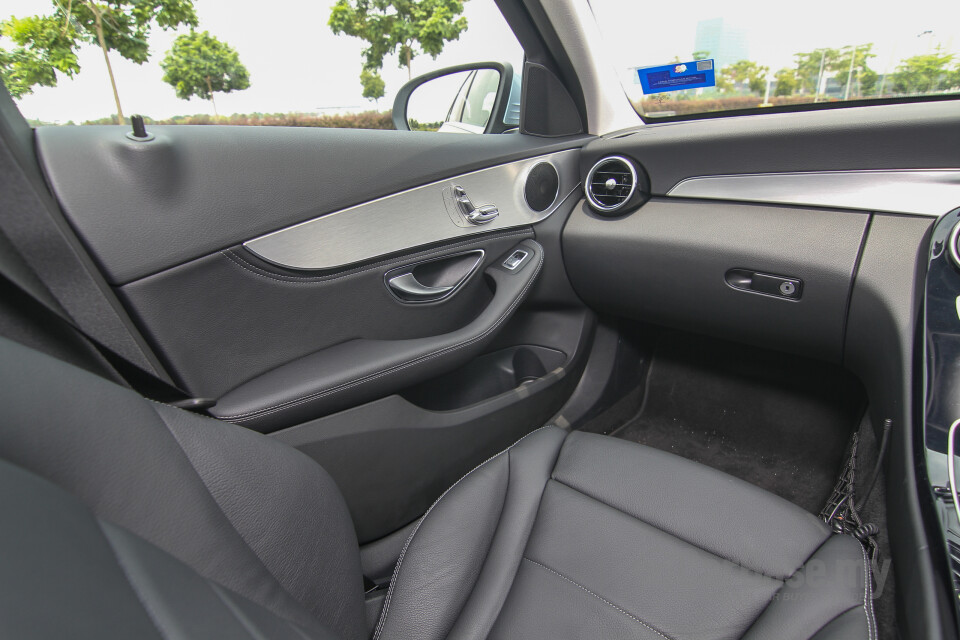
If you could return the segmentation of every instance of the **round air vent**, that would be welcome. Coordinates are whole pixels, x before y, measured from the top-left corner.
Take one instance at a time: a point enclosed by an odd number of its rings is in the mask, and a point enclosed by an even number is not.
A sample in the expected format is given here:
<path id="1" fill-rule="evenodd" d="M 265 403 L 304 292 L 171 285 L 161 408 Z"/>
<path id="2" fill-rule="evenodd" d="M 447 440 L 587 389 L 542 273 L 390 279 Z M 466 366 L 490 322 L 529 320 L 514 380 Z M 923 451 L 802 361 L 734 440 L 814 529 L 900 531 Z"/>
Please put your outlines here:
<path id="1" fill-rule="evenodd" d="M 542 162 L 535 165 L 528 175 L 525 186 L 524 195 L 528 205 L 534 212 L 541 212 L 549 208 L 555 202 L 559 188 L 559 178 L 556 168 L 548 162 Z"/>
<path id="2" fill-rule="evenodd" d="M 602 213 L 611 213 L 618 210 L 628 202 L 635 191 L 637 186 L 637 172 L 632 162 L 621 156 L 609 156 L 598 161 L 589 171 L 585 185 L 586 196 L 592 207 Z"/>

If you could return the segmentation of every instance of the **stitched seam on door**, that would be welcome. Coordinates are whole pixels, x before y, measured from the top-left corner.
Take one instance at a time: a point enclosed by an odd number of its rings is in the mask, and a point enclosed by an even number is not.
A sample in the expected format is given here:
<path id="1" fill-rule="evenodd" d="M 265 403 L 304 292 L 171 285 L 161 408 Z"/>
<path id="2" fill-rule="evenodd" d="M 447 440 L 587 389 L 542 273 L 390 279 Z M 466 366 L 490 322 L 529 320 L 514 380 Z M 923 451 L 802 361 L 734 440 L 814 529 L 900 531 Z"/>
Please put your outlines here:
<path id="1" fill-rule="evenodd" d="M 242 422 L 261 417 L 315 400 L 394 373 L 406 368 L 449 353 L 470 345 L 485 338 L 507 319 L 515 308 L 524 298 L 527 291 L 535 282 L 543 264 L 542 246 L 540 258 L 536 270 L 517 298 L 492 326 L 477 336 L 468 340 L 394 366 L 378 373 L 349 381 L 328 389 L 322 390 L 306 396 L 253 411 L 230 415 L 218 416 L 222 420 Z"/>
<path id="2" fill-rule="evenodd" d="M 290 276 L 279 274 L 273 274 L 249 262 L 233 250 L 224 250 L 219 252 L 235 265 L 258 276 L 277 281 L 292 284 L 322 284 L 354 276 L 395 264 L 401 266 L 411 260 L 421 260 L 443 255 L 453 249 L 473 245 L 487 241 L 494 241 L 521 236 L 530 237 L 534 235 L 530 230 L 503 233 L 498 235 L 474 236 L 472 240 L 467 240 L 453 244 L 444 246 L 436 250 L 409 254 L 405 256 L 379 262 L 372 265 L 337 275 L 325 276 Z"/>

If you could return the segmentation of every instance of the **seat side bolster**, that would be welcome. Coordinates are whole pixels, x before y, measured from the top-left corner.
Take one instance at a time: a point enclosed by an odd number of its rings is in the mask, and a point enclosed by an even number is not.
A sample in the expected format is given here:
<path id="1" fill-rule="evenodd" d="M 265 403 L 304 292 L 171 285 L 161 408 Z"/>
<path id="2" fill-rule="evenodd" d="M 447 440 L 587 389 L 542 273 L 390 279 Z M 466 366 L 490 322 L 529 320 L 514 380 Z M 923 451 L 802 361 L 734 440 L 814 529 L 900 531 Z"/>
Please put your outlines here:
<path id="1" fill-rule="evenodd" d="M 333 480 L 325 470 L 301 452 L 272 439 L 234 425 L 204 419 L 168 406 L 154 405 L 206 488 L 229 522 L 283 589 L 315 617 L 349 639 L 366 638 L 362 580 L 356 536 L 347 506 Z"/>
<path id="2" fill-rule="evenodd" d="M 567 433 L 557 427 L 543 427 L 471 471 L 437 500 L 411 535 L 400 557 L 374 637 L 407 637 L 422 640 L 463 635 L 484 637 L 483 630 L 491 627 L 510 587 L 535 518 L 540 496 Z"/>
<path id="3" fill-rule="evenodd" d="M 779 639 L 836 638 L 863 638 L 873 640 L 877 635 L 872 603 L 872 588 L 869 565 L 866 553 L 859 541 L 849 535 L 832 535 L 784 585 L 744 636 L 744 640 Z"/>

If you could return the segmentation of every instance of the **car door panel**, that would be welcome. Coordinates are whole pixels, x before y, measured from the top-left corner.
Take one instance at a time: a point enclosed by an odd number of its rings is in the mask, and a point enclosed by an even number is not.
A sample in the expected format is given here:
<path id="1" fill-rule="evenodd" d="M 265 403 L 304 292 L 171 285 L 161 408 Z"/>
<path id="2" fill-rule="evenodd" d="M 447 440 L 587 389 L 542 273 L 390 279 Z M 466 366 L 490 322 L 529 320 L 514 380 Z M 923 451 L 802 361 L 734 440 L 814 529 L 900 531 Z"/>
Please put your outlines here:
<path id="1" fill-rule="evenodd" d="M 477 249 L 485 250 L 478 277 L 499 257 L 533 233 L 528 227 L 483 235 L 424 251 L 415 251 L 383 261 L 325 275 L 282 270 L 260 260 L 241 247 L 225 250 L 126 285 L 119 289 L 146 334 L 187 389 L 196 396 L 219 398 L 238 385 L 300 358 L 355 340 L 395 341 L 427 338 L 449 333 L 470 324 L 489 304 L 494 294 L 483 277 L 471 278 L 454 296 L 433 304 L 404 304 L 391 294 L 384 281 L 384 273 L 421 260 Z"/>
<path id="2" fill-rule="evenodd" d="M 518 135 L 465 136 L 393 131 L 271 127 L 149 127 L 154 138 L 146 142 L 131 141 L 119 127 L 43 127 L 36 131 L 36 148 L 44 172 L 67 218 L 113 285 L 121 285 L 314 218 L 430 183 L 498 165 L 580 146 L 585 138 L 552 141 Z M 388 253 L 442 240 L 448 235 L 406 242 Z M 401 207 L 396 216 L 424 224 L 417 212 L 404 214 Z M 374 227 L 373 232 L 394 236 L 397 230 Z M 522 218 L 512 224 L 528 224 L 536 218 Z M 441 206 L 437 216 L 450 223 Z M 482 205 L 483 192 L 471 195 Z M 341 242 L 358 238 L 337 238 Z"/>
<path id="3" fill-rule="evenodd" d="M 222 419 L 265 431 L 296 424 L 380 397 L 452 369 L 479 355 L 527 296 L 542 268 L 545 259 L 542 246 L 528 238 L 496 256 L 482 274 L 492 282 L 492 293 L 483 296 L 489 300 L 480 313 L 466 325 L 445 333 L 398 340 L 355 338 L 319 350 L 260 375 L 221 396 L 210 412 Z M 526 261 L 511 271 L 502 263 L 518 250 L 527 253 Z M 422 310 L 420 314 L 443 318 L 444 312 L 440 307 Z M 353 319 L 366 313 L 346 316 Z"/>

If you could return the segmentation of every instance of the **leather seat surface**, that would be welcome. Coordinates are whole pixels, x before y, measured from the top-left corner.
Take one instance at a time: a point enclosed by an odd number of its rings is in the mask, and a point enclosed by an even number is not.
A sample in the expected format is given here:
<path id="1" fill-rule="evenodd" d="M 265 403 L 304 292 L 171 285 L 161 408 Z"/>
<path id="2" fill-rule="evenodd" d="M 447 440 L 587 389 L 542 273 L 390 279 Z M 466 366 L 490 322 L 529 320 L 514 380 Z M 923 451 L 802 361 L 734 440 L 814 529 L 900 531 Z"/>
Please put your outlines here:
<path id="1" fill-rule="evenodd" d="M 474 470 L 436 503 L 407 543 L 374 638 L 641 638 L 679 640 L 715 640 L 739 638 L 875 638 L 867 558 L 861 544 L 851 536 L 833 535 L 817 517 L 748 483 L 668 453 L 608 437 L 544 427 Z"/>
<path id="2" fill-rule="evenodd" d="M 343 497 L 323 469 L 296 450 L 247 429 L 153 403 L 96 376 L 0 338 L 0 505 L 6 522 L 0 530 L 0 635 L 7 637 L 154 637 L 359 638 L 367 636 L 357 544 Z M 750 484 L 670 454 L 609 437 L 543 427 L 481 465 L 450 488 L 422 518 L 402 551 L 374 636 L 376 640 L 398 638 L 642 638 L 668 640 L 875 638 L 869 571 L 863 547 L 853 537 L 833 535 L 815 516 Z"/>

